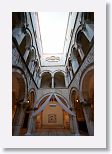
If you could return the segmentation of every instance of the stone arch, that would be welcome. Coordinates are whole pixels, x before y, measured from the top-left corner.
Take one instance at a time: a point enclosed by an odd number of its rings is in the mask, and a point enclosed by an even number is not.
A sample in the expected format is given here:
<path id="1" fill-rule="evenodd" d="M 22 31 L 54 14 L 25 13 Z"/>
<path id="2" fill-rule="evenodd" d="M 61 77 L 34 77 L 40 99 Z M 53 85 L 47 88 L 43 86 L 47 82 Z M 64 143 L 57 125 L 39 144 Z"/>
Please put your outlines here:
<path id="1" fill-rule="evenodd" d="M 35 104 L 35 108 L 38 109 L 45 101 L 50 95 L 52 93 L 48 93 L 46 94 L 40 98 L 39 98 Z"/>
<path id="2" fill-rule="evenodd" d="M 80 31 L 83 31 L 82 25 L 79 25 L 76 31 L 74 41 L 75 42 L 77 43 L 77 36 Z"/>
<path id="3" fill-rule="evenodd" d="M 65 75 L 62 71 L 58 71 L 54 73 L 54 87 L 56 88 L 63 87 L 67 86 L 65 84 Z"/>
<path id="4" fill-rule="evenodd" d="M 24 28 L 24 34 L 25 34 L 23 38 L 24 39 L 22 39 L 20 44 L 18 44 L 20 52 L 21 52 L 22 56 L 24 56 L 24 55 L 27 49 L 28 50 L 29 50 L 33 44 L 33 41 L 31 32 L 28 28 Z"/>
<path id="5" fill-rule="evenodd" d="M 27 65 L 30 65 L 28 64 L 36 59 L 36 51 L 34 47 L 32 45 L 30 48 L 26 49 L 24 57 L 24 61 L 25 60 Z"/>
<path id="6" fill-rule="evenodd" d="M 62 101 L 63 99 L 65 103 L 64 103 L 69 109 L 70 107 L 70 106 L 66 98 L 60 94 L 58 93 L 56 93 L 57 96 L 62 98 Z"/>
<path id="7" fill-rule="evenodd" d="M 23 88 L 20 88 L 17 90 L 21 89 L 19 95 L 18 93 L 19 100 L 17 101 L 21 101 L 20 100 L 26 101 L 27 95 L 28 91 L 27 93 L 28 89 L 27 80 L 24 72 L 21 68 L 17 67 L 14 67 L 13 65 L 12 72 L 12 84 L 14 84 L 13 82 L 15 78 L 16 79 L 15 83 L 16 82 L 20 83 L 17 85 Z M 13 89 L 13 85 L 12 86 Z"/>
<path id="8" fill-rule="evenodd" d="M 34 59 L 36 59 L 36 50 L 35 46 L 30 47 L 32 48 L 33 51 L 34 49 Z"/>
<path id="9" fill-rule="evenodd" d="M 70 103 L 73 103 L 72 102 L 71 97 L 72 92 L 75 91 L 80 95 L 80 92 L 79 91 L 76 87 L 72 87 L 70 90 L 69 97 Z M 71 106 L 72 108 L 72 104 L 71 104 Z"/>
<path id="10" fill-rule="evenodd" d="M 77 50 L 75 46 L 74 45 L 71 52 L 73 56 L 74 57 L 75 57 L 78 63 L 78 65 L 80 65 L 82 60 L 81 61 L 81 57 L 78 50 Z"/>
<path id="11" fill-rule="evenodd" d="M 83 72 L 80 79 L 79 84 L 80 89 L 82 97 L 82 101 L 87 100 L 89 97 L 89 91 L 85 90 L 84 91 L 84 86 L 86 83 L 86 85 L 85 89 L 89 89 L 87 88 L 89 85 L 89 74 L 91 78 L 92 76 L 91 80 L 92 78 L 93 81 L 91 86 L 94 86 L 94 65 L 92 64 L 93 65 L 89 65 Z M 86 79 L 86 78 L 88 78 L 87 82 Z"/>
<path id="12" fill-rule="evenodd" d="M 30 118 L 32 109 L 34 105 L 35 99 L 35 90 L 33 88 L 29 90 L 28 95 L 28 99 L 27 97 L 28 103 L 26 107 L 25 114 L 23 119 L 24 119 L 22 127 L 23 130 L 24 128 L 24 133 L 28 132 L 27 131 L 28 126 L 28 122 Z"/>
<path id="13" fill-rule="evenodd" d="M 62 72 L 66 77 L 66 72 L 62 70 L 55 70 L 53 73 L 53 77 L 56 72 Z"/>
<path id="14" fill-rule="evenodd" d="M 86 122 L 85 117 L 83 110 L 82 104 L 80 102 L 80 92 L 77 88 L 73 87 L 71 90 L 70 94 L 70 98 L 72 106 L 72 110 L 75 112 L 78 125 L 78 128 L 81 135 L 88 135 L 88 131 Z"/>
<path id="15" fill-rule="evenodd" d="M 48 93 L 46 94 L 40 98 L 39 99 L 36 107 L 38 107 L 44 98 L 48 98 L 52 93 Z M 67 107 L 71 107 L 70 106 L 66 98 L 60 94 L 58 93 L 54 93 L 59 97 L 61 97 L 64 101 L 66 103 L 64 103 Z"/>
<path id="16" fill-rule="evenodd" d="M 88 126 L 88 130 L 90 135 L 94 135 L 94 66 L 93 64 L 89 66 L 84 70 L 84 71 L 81 77 L 80 82 L 80 89 L 82 97 L 82 103 L 86 117 L 87 124 Z"/>
<path id="17" fill-rule="evenodd" d="M 30 107 L 32 107 L 32 105 L 33 105 L 35 101 L 35 97 L 36 93 L 34 88 L 33 88 L 29 90 L 28 94 L 28 98 Z"/>
<path id="18" fill-rule="evenodd" d="M 80 56 L 79 51 L 75 46 L 74 44 L 71 49 L 71 62 L 74 74 L 78 68 L 81 64 L 82 63 L 81 54 Z"/>
<path id="19" fill-rule="evenodd" d="M 79 47 L 81 48 L 84 53 L 85 56 L 89 51 L 90 45 L 90 43 L 87 37 L 83 31 L 81 30 L 77 33 L 77 37 L 76 40 Z"/>
<path id="20" fill-rule="evenodd" d="M 26 34 L 30 35 L 31 41 L 31 46 L 33 46 L 33 38 L 31 30 L 27 27 L 25 29 L 25 34 Z"/>
<path id="21" fill-rule="evenodd" d="M 68 103 L 66 99 L 60 94 L 56 93 L 47 93 L 38 100 L 38 104 L 37 104 L 38 106 L 36 108 L 37 110 L 35 114 L 33 114 L 33 117 L 37 117 L 36 123 L 36 127 L 37 129 L 40 128 L 59 128 L 57 127 L 62 128 L 69 128 L 69 116 L 68 112 L 67 112 L 63 109 L 62 105 L 59 105 L 60 103 L 64 105 L 65 106 L 69 109 L 70 108 Z M 56 121 L 52 123 L 48 122 L 49 120 L 49 115 L 55 115 L 57 120 Z M 58 101 L 55 96 L 55 94 L 59 99 Z M 47 101 L 47 105 L 46 103 Z M 42 111 L 41 109 L 42 107 Z M 50 97 L 51 96 L 53 97 Z"/>
<path id="22" fill-rule="evenodd" d="M 52 84 L 52 74 L 48 71 L 46 71 L 42 73 L 41 76 L 41 86 L 39 87 L 44 88 L 51 88 Z"/>
<path id="23" fill-rule="evenodd" d="M 40 73 L 40 77 L 42 77 L 42 74 L 48 72 L 52 75 L 50 76 L 53 76 L 53 73 L 49 70 L 45 70 Z"/>
<path id="24" fill-rule="evenodd" d="M 72 104 L 71 105 L 74 109 L 74 105 L 76 105 L 72 103 L 75 103 L 72 101 L 76 101 L 78 99 L 79 102 L 80 100 L 80 94 L 78 89 L 74 87 L 72 89 L 71 87 L 70 94 L 70 100 Z M 76 97 L 75 99 L 75 95 L 77 95 Z M 74 98 L 73 99 L 73 97 L 74 97 Z"/>
<path id="25" fill-rule="evenodd" d="M 20 135 L 22 128 L 22 123 L 23 123 L 21 119 L 25 118 L 24 117 L 24 109 L 23 105 L 24 106 L 28 103 L 27 100 L 27 82 L 24 72 L 19 68 L 13 66 L 12 71 L 12 134 L 15 135 Z"/>
<path id="26" fill-rule="evenodd" d="M 94 69 L 92 69 L 84 73 L 83 79 L 81 84 L 82 88 L 81 86 L 82 90 L 81 88 L 83 98 L 85 102 L 86 100 L 87 103 L 91 103 L 94 104 Z"/>

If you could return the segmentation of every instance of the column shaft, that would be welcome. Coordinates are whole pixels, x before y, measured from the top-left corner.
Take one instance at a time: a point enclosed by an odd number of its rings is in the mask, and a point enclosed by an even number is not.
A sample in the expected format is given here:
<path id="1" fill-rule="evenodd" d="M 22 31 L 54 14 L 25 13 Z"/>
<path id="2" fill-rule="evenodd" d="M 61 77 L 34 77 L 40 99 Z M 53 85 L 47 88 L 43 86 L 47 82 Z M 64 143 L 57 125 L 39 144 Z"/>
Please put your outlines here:
<path id="1" fill-rule="evenodd" d="M 30 136 L 32 132 L 32 119 L 33 121 L 32 116 L 31 114 L 29 115 L 28 126 L 27 133 L 24 135 L 29 136 Z"/>
<path id="2" fill-rule="evenodd" d="M 22 126 L 24 115 L 25 114 L 24 111 L 23 105 L 19 105 L 18 104 L 17 109 L 14 120 L 12 130 L 12 135 L 15 136 L 19 136 L 20 134 L 20 130 Z"/>
<path id="3" fill-rule="evenodd" d="M 71 81 L 73 78 L 73 74 L 71 68 L 70 71 Z"/>
<path id="4" fill-rule="evenodd" d="M 54 77 L 52 77 L 52 88 L 54 88 Z"/>
<path id="5" fill-rule="evenodd" d="M 88 130 L 89 135 L 92 136 L 94 135 L 94 122 L 89 119 L 90 109 L 90 107 L 83 107 L 83 110 L 86 122 Z"/>
<path id="6" fill-rule="evenodd" d="M 65 80 L 66 88 L 69 84 L 69 80 L 68 82 L 69 78 L 68 80 L 68 75 L 66 73 Z"/>
<path id="7" fill-rule="evenodd" d="M 78 127 L 78 125 L 77 121 L 76 116 L 73 116 L 73 124 L 75 131 L 75 136 L 79 136 L 80 135 Z"/>
<path id="8" fill-rule="evenodd" d="M 38 86 L 40 89 L 41 83 L 41 77 L 39 77 L 38 80 Z"/>
<path id="9" fill-rule="evenodd" d="M 75 134 L 75 132 L 73 124 L 73 120 L 72 115 L 69 115 L 70 123 L 70 129 L 71 133 Z"/>

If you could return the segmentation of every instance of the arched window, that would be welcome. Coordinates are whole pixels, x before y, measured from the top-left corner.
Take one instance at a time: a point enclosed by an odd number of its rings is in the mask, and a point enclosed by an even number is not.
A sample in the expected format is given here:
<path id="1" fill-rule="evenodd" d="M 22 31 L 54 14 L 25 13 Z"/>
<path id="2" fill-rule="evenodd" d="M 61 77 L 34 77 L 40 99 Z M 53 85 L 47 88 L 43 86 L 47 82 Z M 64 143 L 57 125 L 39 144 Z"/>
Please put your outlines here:
<path id="1" fill-rule="evenodd" d="M 47 72 L 44 72 L 41 77 L 41 86 L 39 87 L 44 88 L 51 88 L 52 82 L 52 78 L 51 73 Z"/>
<path id="2" fill-rule="evenodd" d="M 55 89 L 57 87 L 65 87 L 65 77 L 63 73 L 61 72 L 56 72 L 54 75 L 54 85 Z"/>

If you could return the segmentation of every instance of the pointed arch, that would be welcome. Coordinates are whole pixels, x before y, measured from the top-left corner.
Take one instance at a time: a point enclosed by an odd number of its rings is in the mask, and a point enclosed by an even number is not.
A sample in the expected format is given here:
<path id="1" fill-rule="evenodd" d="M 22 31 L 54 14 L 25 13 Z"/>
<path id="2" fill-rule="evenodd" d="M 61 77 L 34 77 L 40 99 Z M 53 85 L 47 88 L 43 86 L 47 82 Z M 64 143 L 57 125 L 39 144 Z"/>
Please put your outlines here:
<path id="1" fill-rule="evenodd" d="M 61 107 L 62 109 L 63 107 L 63 111 L 64 110 L 68 113 L 75 116 L 75 112 L 74 114 L 70 109 L 69 105 L 67 105 L 68 103 L 65 105 L 63 101 L 62 103 L 62 99 L 60 99 L 60 95 L 55 93 L 51 93 L 47 95 L 49 95 L 47 98 L 42 104 L 39 108 L 37 106 L 37 111 L 33 112 L 32 116 L 36 116 L 38 114 L 42 111 L 43 111 L 46 106 L 50 101 L 51 98 L 54 97 L 55 97 L 56 101 Z M 43 98 L 47 96 L 45 94 L 40 100 L 38 104 L 39 107 L 40 102 L 41 104 L 42 99 L 45 99 Z M 67 101 L 63 98 L 65 102 Z"/>

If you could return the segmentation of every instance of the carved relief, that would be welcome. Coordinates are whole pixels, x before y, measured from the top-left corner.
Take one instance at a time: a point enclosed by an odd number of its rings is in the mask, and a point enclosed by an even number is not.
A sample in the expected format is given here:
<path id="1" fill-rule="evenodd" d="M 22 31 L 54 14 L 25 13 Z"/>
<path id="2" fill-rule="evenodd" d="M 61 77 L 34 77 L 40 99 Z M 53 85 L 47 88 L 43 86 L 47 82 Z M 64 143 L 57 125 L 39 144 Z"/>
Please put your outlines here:
<path id="1" fill-rule="evenodd" d="M 48 123 L 56 123 L 56 115 L 54 114 L 48 114 Z"/>
<path id="2" fill-rule="evenodd" d="M 60 61 L 60 57 L 52 56 L 49 57 L 48 58 L 47 56 L 46 61 L 51 62 L 56 62 Z"/>

